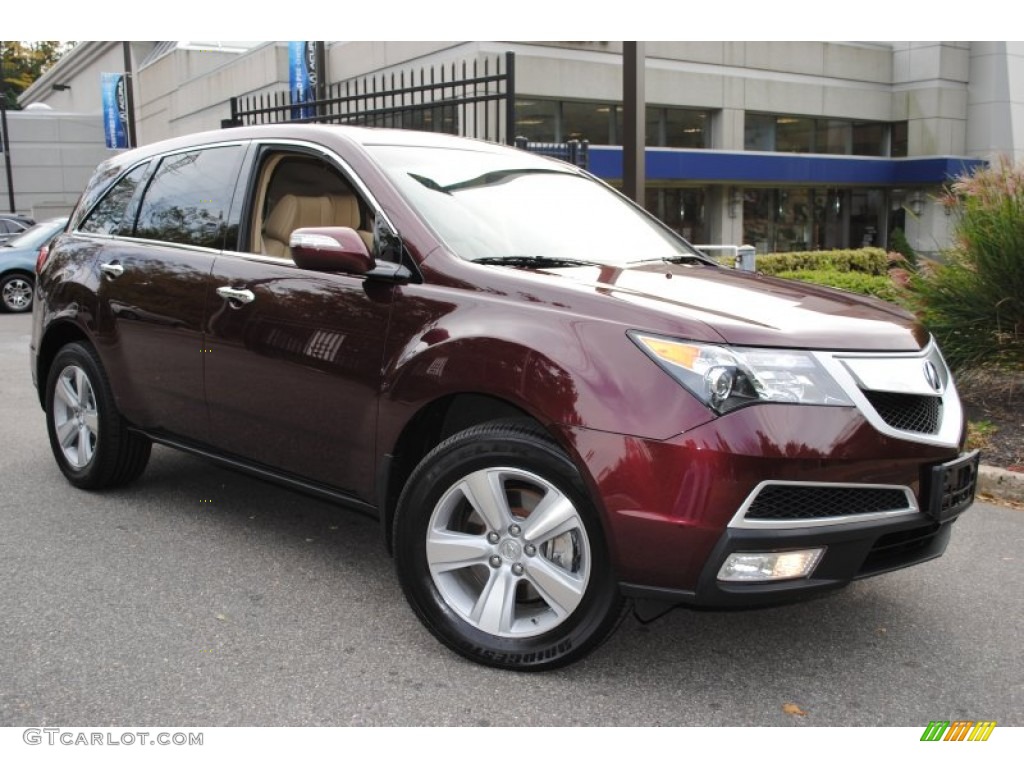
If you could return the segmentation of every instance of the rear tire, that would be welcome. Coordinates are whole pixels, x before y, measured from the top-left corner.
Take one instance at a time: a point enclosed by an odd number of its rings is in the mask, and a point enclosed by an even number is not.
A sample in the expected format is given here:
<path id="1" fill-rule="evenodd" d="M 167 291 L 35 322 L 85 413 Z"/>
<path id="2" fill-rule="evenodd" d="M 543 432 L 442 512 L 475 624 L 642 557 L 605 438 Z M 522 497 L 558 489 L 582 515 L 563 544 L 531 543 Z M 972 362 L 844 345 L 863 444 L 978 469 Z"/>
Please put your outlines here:
<path id="1" fill-rule="evenodd" d="M 82 489 L 99 489 L 123 485 L 135 480 L 144 470 L 151 454 L 151 440 L 131 432 L 117 409 L 106 375 L 94 350 L 86 344 L 76 342 L 67 345 L 58 352 L 50 368 L 45 391 L 47 424 L 51 447 L 59 468 L 72 484 Z"/>
<path id="2" fill-rule="evenodd" d="M 474 662 L 499 668 L 538 671 L 562 666 L 585 656 L 609 636 L 624 615 L 624 601 L 618 591 L 599 520 L 573 461 L 537 426 L 518 422 L 494 422 L 461 431 L 435 448 L 414 470 L 399 500 L 394 527 L 394 550 L 399 580 L 409 602 L 428 629 L 445 645 Z"/>

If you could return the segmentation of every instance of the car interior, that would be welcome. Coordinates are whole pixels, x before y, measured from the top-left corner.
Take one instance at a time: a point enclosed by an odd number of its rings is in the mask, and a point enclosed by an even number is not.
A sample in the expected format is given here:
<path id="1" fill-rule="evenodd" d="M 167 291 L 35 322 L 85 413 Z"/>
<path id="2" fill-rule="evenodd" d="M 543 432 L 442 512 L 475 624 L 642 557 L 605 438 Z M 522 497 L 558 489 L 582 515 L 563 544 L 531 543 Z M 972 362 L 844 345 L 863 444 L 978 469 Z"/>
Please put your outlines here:
<path id="1" fill-rule="evenodd" d="M 372 219 L 368 208 L 355 193 L 349 183 L 332 167 L 320 159 L 291 153 L 275 153 L 265 159 L 259 175 L 257 192 L 256 219 L 252 228 L 251 252 L 284 259 L 291 259 L 289 240 L 292 232 L 298 228 L 337 226 L 349 227 L 357 231 L 371 253 L 373 244 Z"/>

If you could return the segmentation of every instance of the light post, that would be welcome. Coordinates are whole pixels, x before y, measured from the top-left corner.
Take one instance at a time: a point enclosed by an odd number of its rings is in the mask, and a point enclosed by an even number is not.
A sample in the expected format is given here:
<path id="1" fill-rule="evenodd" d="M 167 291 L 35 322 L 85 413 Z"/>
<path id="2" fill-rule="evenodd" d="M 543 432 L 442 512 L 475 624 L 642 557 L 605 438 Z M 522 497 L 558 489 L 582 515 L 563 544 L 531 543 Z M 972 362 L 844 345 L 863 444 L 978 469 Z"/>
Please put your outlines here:
<path id="1" fill-rule="evenodd" d="M 16 213 L 12 171 L 10 157 L 10 146 L 6 107 L 7 95 L 7 89 L 4 77 L 4 61 L 0 57 L 0 139 L 2 139 L 2 146 L 9 204 L 9 210 Z"/>

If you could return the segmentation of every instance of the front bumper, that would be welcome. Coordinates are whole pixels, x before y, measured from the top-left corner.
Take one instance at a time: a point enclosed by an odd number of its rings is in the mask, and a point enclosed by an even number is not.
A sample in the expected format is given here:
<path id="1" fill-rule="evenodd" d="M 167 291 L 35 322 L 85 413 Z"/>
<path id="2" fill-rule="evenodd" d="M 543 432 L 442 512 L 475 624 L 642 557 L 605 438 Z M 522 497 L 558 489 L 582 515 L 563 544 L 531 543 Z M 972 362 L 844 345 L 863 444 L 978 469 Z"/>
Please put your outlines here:
<path id="1" fill-rule="evenodd" d="M 774 531 L 727 528 L 711 553 L 694 589 L 667 589 L 623 582 L 620 587 L 626 596 L 704 607 L 734 608 L 776 604 L 808 598 L 842 587 L 855 580 L 906 567 L 939 557 L 945 550 L 950 537 L 952 521 L 941 524 L 928 519 L 920 512 L 900 520 L 881 524 L 876 522 Z M 731 552 L 785 551 L 825 546 L 825 553 L 809 578 L 749 584 L 722 582 L 717 579 L 718 571 Z"/>
<path id="2" fill-rule="evenodd" d="M 623 592 L 630 596 L 703 606 L 742 607 L 791 601 L 840 587 L 851 581 L 923 562 L 943 554 L 953 521 L 971 502 L 961 494 L 954 509 L 932 515 L 936 469 L 957 460 L 957 448 L 896 439 L 880 433 L 855 408 L 770 405 L 744 408 L 665 442 L 575 428 L 568 436 L 601 504 L 612 560 Z M 751 501 L 764 486 L 880 491 L 884 500 L 861 515 L 853 506 L 832 515 L 786 515 L 786 510 L 751 513 Z M 823 557 L 809 578 L 757 583 L 721 582 L 716 576 L 730 552 L 770 552 L 826 546 Z"/>

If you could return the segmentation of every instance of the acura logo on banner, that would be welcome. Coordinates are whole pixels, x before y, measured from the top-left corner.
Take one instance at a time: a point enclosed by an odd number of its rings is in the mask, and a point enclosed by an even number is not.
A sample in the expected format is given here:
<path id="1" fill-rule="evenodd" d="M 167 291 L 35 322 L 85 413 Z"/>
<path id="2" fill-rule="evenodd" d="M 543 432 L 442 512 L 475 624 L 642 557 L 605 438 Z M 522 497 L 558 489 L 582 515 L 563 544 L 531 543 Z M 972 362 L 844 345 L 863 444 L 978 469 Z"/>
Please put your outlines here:
<path id="1" fill-rule="evenodd" d="M 311 42 L 294 41 L 289 43 L 289 82 L 292 104 L 291 119 L 295 120 L 314 117 L 316 113 L 314 106 L 308 103 L 314 101 L 316 97 L 316 87 L 318 74 L 316 68 L 315 44 Z"/>
<path id="2" fill-rule="evenodd" d="M 104 121 L 105 144 L 108 149 L 123 149 L 128 148 L 126 79 L 122 73 L 101 73 L 102 105 Z"/>

